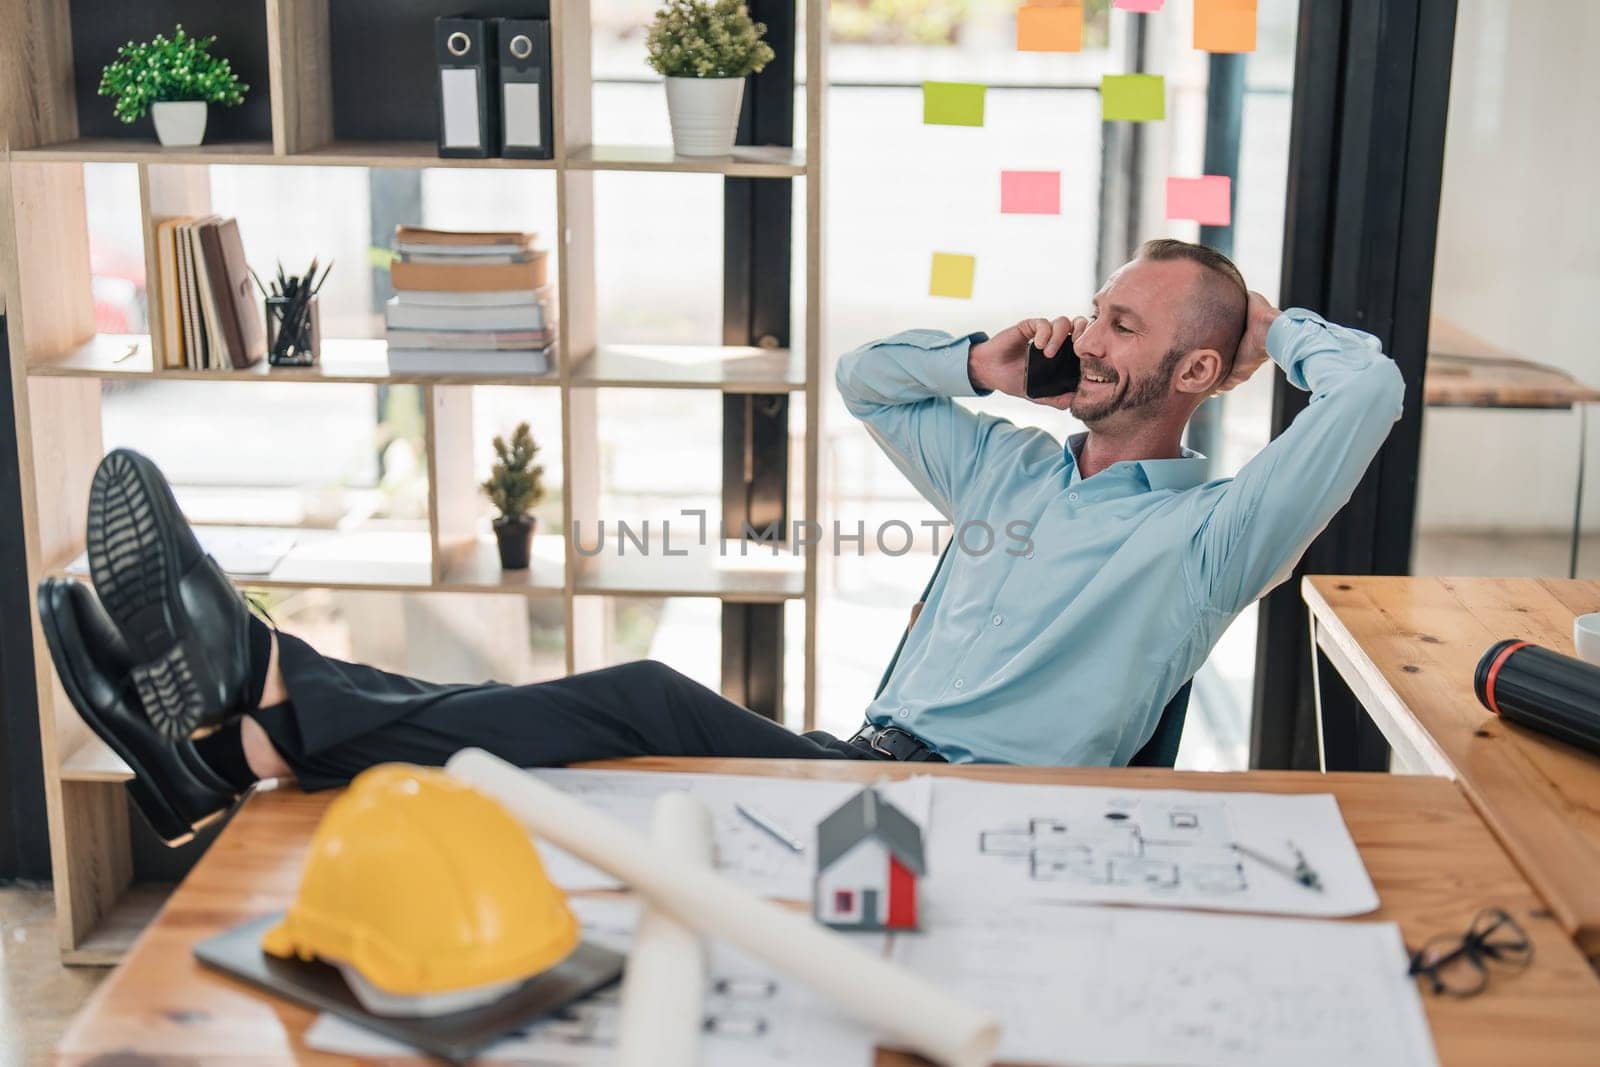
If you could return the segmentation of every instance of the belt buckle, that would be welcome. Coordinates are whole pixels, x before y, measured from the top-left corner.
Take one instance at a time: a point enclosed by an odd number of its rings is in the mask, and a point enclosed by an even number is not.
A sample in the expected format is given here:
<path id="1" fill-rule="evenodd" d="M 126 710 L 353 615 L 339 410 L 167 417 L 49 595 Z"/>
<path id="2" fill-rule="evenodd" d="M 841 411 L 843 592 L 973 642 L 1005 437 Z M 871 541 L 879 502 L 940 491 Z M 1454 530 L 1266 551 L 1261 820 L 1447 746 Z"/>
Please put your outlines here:
<path id="1" fill-rule="evenodd" d="M 886 736 L 893 727 L 879 727 L 875 733 L 868 740 L 868 748 L 892 759 L 899 760 L 898 754 L 879 744 L 880 739 Z"/>

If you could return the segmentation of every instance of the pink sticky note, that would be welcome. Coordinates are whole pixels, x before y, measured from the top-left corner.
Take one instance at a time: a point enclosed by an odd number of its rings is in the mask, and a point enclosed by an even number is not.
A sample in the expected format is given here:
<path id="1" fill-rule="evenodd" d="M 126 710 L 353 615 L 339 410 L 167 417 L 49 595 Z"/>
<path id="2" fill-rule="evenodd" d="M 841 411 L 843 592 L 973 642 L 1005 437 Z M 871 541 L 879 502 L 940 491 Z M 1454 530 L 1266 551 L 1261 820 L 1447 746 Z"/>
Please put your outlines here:
<path id="1" fill-rule="evenodd" d="M 1001 212 L 1021 214 L 1060 214 L 1060 171 L 1005 171 L 1001 173 Z"/>
<path id="2" fill-rule="evenodd" d="M 1148 13 L 1158 12 L 1163 8 L 1164 0 L 1115 0 L 1113 7 L 1131 12 Z"/>
<path id="3" fill-rule="evenodd" d="M 1225 176 L 1205 176 L 1197 178 L 1185 178 L 1171 177 L 1167 178 L 1166 217 L 1171 219 L 1196 221 L 1204 225 L 1225 226 L 1231 224 L 1231 179 Z"/>

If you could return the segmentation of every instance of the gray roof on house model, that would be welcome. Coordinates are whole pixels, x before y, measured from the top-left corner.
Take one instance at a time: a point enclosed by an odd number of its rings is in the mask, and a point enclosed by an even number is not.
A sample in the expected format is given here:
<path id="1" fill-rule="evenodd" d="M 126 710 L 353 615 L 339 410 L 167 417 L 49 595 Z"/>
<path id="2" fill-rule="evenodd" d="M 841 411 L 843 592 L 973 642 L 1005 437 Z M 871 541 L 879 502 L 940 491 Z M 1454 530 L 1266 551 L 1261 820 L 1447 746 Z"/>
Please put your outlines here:
<path id="1" fill-rule="evenodd" d="M 825 818 L 818 826 L 818 869 L 820 873 L 865 837 L 876 836 L 902 864 L 920 876 L 926 872 L 920 826 L 886 800 L 873 788 L 867 787 Z"/>

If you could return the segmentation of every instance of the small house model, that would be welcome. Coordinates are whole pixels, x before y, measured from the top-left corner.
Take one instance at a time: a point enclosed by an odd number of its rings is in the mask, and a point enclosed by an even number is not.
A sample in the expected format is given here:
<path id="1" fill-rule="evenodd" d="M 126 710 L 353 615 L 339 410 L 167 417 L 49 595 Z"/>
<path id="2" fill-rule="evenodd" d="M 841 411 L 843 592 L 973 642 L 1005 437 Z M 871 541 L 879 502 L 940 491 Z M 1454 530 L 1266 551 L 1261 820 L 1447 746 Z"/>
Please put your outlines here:
<path id="1" fill-rule="evenodd" d="M 917 928 L 917 881 L 925 872 L 922 836 L 917 824 L 872 788 L 866 788 L 818 824 L 817 870 L 813 911 L 818 922 L 842 930 L 873 931 Z"/>

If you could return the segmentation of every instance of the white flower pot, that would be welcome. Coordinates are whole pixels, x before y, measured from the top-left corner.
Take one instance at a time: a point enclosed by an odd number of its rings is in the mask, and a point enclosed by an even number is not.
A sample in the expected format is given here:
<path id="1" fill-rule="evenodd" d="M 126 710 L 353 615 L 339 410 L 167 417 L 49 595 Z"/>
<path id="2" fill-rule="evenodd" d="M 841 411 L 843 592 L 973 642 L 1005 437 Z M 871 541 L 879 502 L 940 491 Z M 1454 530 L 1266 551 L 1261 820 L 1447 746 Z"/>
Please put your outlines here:
<path id="1" fill-rule="evenodd" d="M 196 146 L 202 143 L 207 121 L 207 103 L 203 101 L 154 102 L 151 106 L 151 114 L 160 143 L 165 146 Z"/>
<path id="2" fill-rule="evenodd" d="M 667 77 L 666 84 L 669 113 L 675 153 L 688 156 L 724 156 L 731 154 L 746 78 L 709 78 Z"/>

